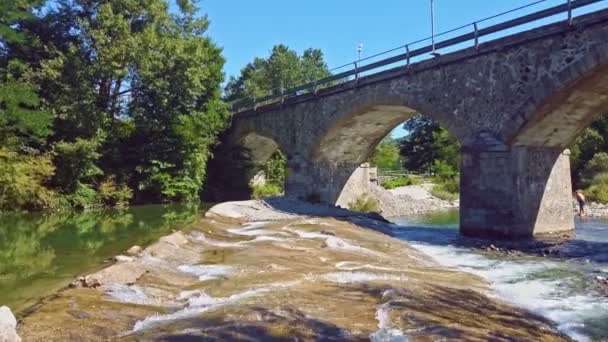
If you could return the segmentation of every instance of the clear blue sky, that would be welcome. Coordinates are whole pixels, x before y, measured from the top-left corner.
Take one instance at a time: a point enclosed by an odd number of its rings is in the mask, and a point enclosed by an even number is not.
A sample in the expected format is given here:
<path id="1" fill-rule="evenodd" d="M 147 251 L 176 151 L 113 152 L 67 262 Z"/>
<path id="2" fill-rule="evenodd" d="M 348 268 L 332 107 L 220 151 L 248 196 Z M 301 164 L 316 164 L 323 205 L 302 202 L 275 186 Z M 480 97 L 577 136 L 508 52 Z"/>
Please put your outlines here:
<path id="1" fill-rule="evenodd" d="M 282 43 L 300 52 L 309 47 L 321 49 L 330 68 L 353 61 L 357 58 L 356 46 L 360 43 L 364 44 L 363 57 L 430 36 L 430 0 L 273 0 L 200 0 L 201 12 L 207 13 L 211 21 L 209 34 L 216 43 L 223 47 L 226 60 L 225 70 L 227 77 L 239 74 L 240 69 L 257 56 L 266 57 L 274 45 Z M 436 31 L 441 32 L 536 1 L 532 0 L 435 0 L 436 20 Z M 506 17 L 511 18 L 554 5 L 565 3 L 565 0 L 547 0 L 539 5 Z M 494 20 L 482 25 L 488 26 L 500 20 Z M 403 135 L 403 131 L 398 130 L 395 135 Z"/>

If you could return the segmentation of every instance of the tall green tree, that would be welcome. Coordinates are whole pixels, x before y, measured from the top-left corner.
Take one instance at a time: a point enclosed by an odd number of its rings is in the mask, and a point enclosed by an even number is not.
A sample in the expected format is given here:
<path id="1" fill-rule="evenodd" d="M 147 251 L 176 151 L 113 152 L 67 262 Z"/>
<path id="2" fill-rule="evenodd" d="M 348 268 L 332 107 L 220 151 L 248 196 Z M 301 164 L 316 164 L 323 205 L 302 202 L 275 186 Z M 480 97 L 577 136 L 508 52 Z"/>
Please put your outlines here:
<path id="1" fill-rule="evenodd" d="M 0 210 L 20 208 L 31 209 L 40 209 L 53 206 L 56 195 L 45 186 L 54 171 L 50 156 L 45 153 L 45 139 L 50 134 L 51 114 L 40 109 L 40 102 L 34 85 L 29 83 L 24 76 L 28 71 L 28 66 L 16 56 L 12 47 L 17 44 L 29 44 L 32 38 L 23 28 L 33 18 L 32 9 L 41 5 L 43 1 L 21 0 L 17 1 L 0 1 Z"/>
<path id="2" fill-rule="evenodd" d="M 268 95 L 276 95 L 281 93 L 281 89 L 286 90 L 330 75 L 321 50 L 312 48 L 305 50 L 301 56 L 295 51 L 282 44 L 274 46 L 268 58 L 257 58 L 245 66 L 238 77 L 231 77 L 225 89 L 225 98 L 228 102 L 245 99 L 258 98 Z"/>
<path id="3" fill-rule="evenodd" d="M 458 141 L 450 135 L 448 131 L 443 128 L 431 118 L 426 116 L 418 115 L 405 122 L 403 127 L 409 134 L 401 140 L 400 152 L 406 169 L 411 171 L 422 172 L 432 171 L 435 161 L 441 161 L 442 166 L 449 166 L 455 171 L 459 169 L 460 165 L 460 145 Z"/>
<path id="4" fill-rule="evenodd" d="M 400 161 L 399 145 L 397 141 L 389 136 L 387 136 L 376 146 L 370 160 L 372 164 L 380 169 L 385 170 L 397 170 L 401 168 Z"/>
<path id="5" fill-rule="evenodd" d="M 17 1 L 0 1 L 0 146 L 13 148 L 39 146 L 50 132 L 51 114 L 39 109 L 40 102 L 33 85 L 27 82 L 23 76 L 28 70 L 28 66 L 13 53 L 11 45 L 28 43 L 31 38 L 22 28 L 25 23 L 33 18 L 32 9 L 42 4 L 42 0 L 21 0 Z"/>
<path id="6" fill-rule="evenodd" d="M 55 145 L 57 173 L 52 183 L 64 194 L 92 194 L 99 190 L 104 182 L 118 183 L 134 190 L 137 202 L 196 200 L 205 178 L 205 170 L 210 148 L 227 121 L 228 112 L 220 99 L 223 62 L 221 51 L 206 34 L 209 22 L 206 16 L 197 16 L 198 10 L 193 0 L 177 0 L 177 12 L 170 11 L 167 0 L 57 0 L 35 21 L 25 28 L 36 37 L 36 44 L 16 48 L 32 68 L 27 77 L 39 85 L 44 106 L 56 116 L 51 142 Z M 75 161 L 85 161 L 76 168 L 69 167 Z"/>

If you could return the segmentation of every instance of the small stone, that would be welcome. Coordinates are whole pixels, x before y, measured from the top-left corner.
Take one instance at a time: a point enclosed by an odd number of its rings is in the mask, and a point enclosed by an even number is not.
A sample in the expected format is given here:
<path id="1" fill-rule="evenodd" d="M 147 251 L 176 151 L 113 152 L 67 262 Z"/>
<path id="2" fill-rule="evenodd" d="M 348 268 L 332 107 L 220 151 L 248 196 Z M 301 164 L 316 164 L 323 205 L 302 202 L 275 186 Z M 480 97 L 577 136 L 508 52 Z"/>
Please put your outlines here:
<path id="1" fill-rule="evenodd" d="M 133 246 L 126 251 L 127 254 L 131 256 L 138 256 L 142 251 L 143 250 L 142 247 L 136 245 L 134 246 Z"/>
<path id="2" fill-rule="evenodd" d="M 17 334 L 16 328 L 17 322 L 15 317 L 10 309 L 3 305 L 0 309 L 0 341 L 5 342 L 20 342 L 21 338 Z"/>
<path id="3" fill-rule="evenodd" d="M 82 319 L 89 318 L 90 316 L 89 314 L 83 311 L 77 310 L 67 310 L 66 312 L 71 316 L 78 319 Z"/>
<path id="4" fill-rule="evenodd" d="M 101 284 L 97 278 L 89 276 L 85 277 L 83 277 L 81 281 L 82 286 L 88 288 L 95 288 L 101 285 Z"/>
<path id="5" fill-rule="evenodd" d="M 117 262 L 132 262 L 134 260 L 133 257 L 121 255 L 116 255 L 118 256 L 113 257 L 113 260 Z"/>

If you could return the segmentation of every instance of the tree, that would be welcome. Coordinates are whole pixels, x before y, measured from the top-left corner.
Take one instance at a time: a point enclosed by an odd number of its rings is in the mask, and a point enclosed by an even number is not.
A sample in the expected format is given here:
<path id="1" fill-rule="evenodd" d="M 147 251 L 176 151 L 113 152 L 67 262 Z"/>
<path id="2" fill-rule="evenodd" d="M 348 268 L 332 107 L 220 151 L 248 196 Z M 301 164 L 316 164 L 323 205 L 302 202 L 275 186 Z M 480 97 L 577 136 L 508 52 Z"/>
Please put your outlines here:
<path id="1" fill-rule="evenodd" d="M 400 161 L 400 157 L 398 143 L 393 139 L 389 136 L 387 136 L 376 146 L 370 160 L 372 164 L 380 169 L 385 170 L 397 170 L 401 168 Z"/>
<path id="2" fill-rule="evenodd" d="M 19 1 L 1 1 L 0 6 L 0 146 L 16 148 L 39 146 L 50 133 L 51 115 L 47 112 L 39 110 L 40 101 L 33 86 L 25 81 L 22 76 L 27 72 L 28 67 L 12 53 L 10 46 L 14 44 L 24 44 L 30 38 L 22 29 L 22 24 L 33 18 L 31 11 L 33 8 L 42 4 L 41 0 L 23 0 Z"/>
<path id="3" fill-rule="evenodd" d="M 448 131 L 441 127 L 432 118 L 418 115 L 405 122 L 403 127 L 409 134 L 402 139 L 400 153 L 404 160 L 404 167 L 410 171 L 425 172 L 433 169 L 433 165 L 437 159 L 453 168 L 454 171 L 459 169 L 460 151 L 460 145 L 458 141 L 450 135 Z"/>
<path id="4" fill-rule="evenodd" d="M 586 186 L 589 181 L 595 176 L 590 174 L 584 175 L 587 166 L 592 159 L 600 152 L 608 152 L 608 127 L 608 113 L 601 116 L 582 132 L 570 147 L 571 153 L 571 168 L 573 182 L 576 187 L 581 186 Z"/>
<path id="5" fill-rule="evenodd" d="M 11 45 L 18 44 L 26 44 L 31 38 L 23 29 L 23 24 L 34 18 L 31 12 L 34 7 L 41 5 L 42 1 L 23 0 L 19 1 L 0 1 L 0 211 L 17 208 L 38 209 L 50 207 L 55 204 L 55 194 L 45 186 L 54 171 L 50 156 L 42 151 L 46 137 L 50 134 L 51 114 L 39 109 L 40 102 L 34 87 L 25 80 L 23 75 L 28 72 L 28 66 L 14 55 Z"/>
<path id="6" fill-rule="evenodd" d="M 274 46 L 269 57 L 265 59 L 257 58 L 245 66 L 238 77 L 231 77 L 225 89 L 225 100 L 229 102 L 247 99 L 258 98 L 268 95 L 275 95 L 280 94 L 282 89 L 285 90 L 320 79 L 331 75 L 323 58 L 323 52 L 318 49 L 307 49 L 301 56 L 295 51 L 282 44 Z"/>
<path id="7" fill-rule="evenodd" d="M 62 193 L 69 195 L 80 189 L 99 191 L 104 183 L 104 197 L 111 198 L 109 191 L 122 188 L 127 184 L 134 190 L 137 201 L 144 202 L 197 200 L 204 181 L 209 148 L 214 144 L 228 117 L 226 106 L 220 101 L 223 60 L 220 50 L 205 33 L 208 26 L 208 17 L 195 15 L 199 11 L 192 0 L 178 0 L 178 12 L 172 13 L 166 0 L 58 0 L 36 20 L 24 27 L 36 38 L 36 44 L 15 46 L 15 50 L 30 64 L 28 79 L 39 85 L 44 106 L 55 115 L 54 133 L 50 140 L 55 146 L 57 171 L 53 182 Z M 85 160 L 88 167 L 71 169 L 68 161 Z"/>

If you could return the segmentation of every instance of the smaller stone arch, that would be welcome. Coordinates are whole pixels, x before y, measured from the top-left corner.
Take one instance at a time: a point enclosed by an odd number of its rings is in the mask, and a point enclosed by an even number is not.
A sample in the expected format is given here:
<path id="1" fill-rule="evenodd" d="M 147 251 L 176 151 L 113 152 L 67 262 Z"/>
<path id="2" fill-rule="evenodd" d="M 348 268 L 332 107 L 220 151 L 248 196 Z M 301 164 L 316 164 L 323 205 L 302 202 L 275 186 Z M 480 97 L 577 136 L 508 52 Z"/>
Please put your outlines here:
<path id="1" fill-rule="evenodd" d="M 273 155 L 278 150 L 285 151 L 277 141 L 268 136 L 252 130 L 242 131 L 231 130 L 221 138 L 221 142 L 213 151 L 213 155 L 208 164 L 208 170 L 207 185 L 204 195 L 205 200 L 216 202 L 221 201 L 246 200 L 251 198 L 251 185 L 263 166 Z"/>

